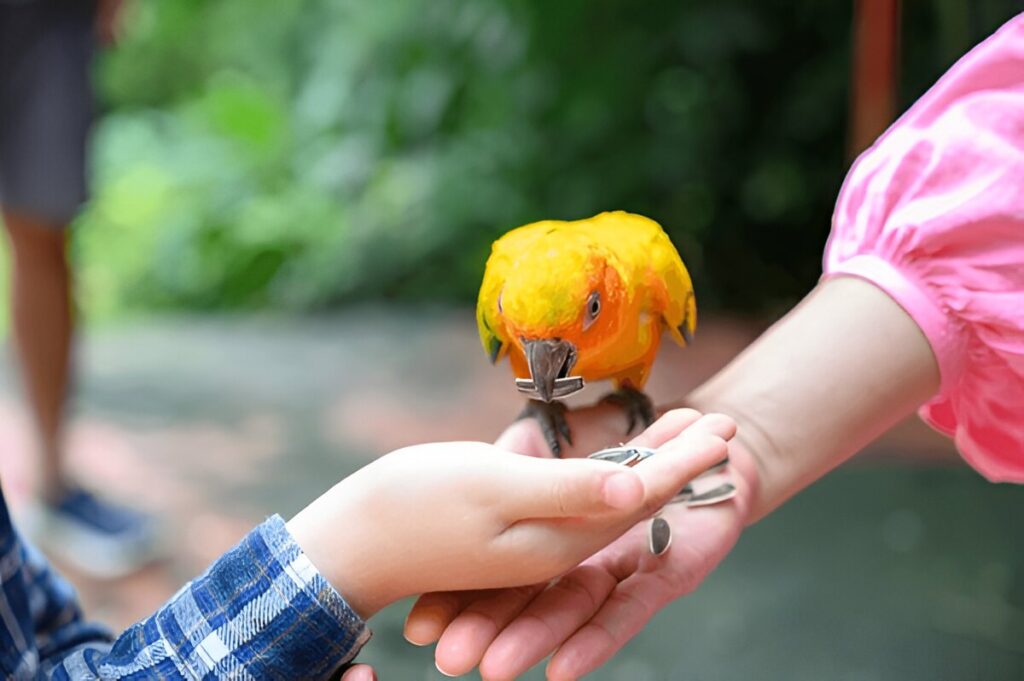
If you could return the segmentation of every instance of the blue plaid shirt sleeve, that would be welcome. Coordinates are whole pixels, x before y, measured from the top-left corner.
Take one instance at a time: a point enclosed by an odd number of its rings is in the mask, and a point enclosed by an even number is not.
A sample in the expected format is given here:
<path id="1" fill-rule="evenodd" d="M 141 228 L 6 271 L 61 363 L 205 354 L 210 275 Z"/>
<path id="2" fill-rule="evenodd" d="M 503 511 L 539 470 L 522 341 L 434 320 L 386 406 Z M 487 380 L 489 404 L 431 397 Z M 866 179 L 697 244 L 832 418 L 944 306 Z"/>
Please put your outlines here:
<path id="1" fill-rule="evenodd" d="M 323 678 L 351 660 L 371 636 L 368 627 L 324 579 L 290 536 L 281 517 L 272 516 L 212 565 L 205 573 L 185 586 L 150 618 L 136 623 L 115 640 L 103 628 L 84 620 L 73 590 L 14 529 L 0 495 L 0 670 L 5 678 L 23 679 L 144 678 Z"/>

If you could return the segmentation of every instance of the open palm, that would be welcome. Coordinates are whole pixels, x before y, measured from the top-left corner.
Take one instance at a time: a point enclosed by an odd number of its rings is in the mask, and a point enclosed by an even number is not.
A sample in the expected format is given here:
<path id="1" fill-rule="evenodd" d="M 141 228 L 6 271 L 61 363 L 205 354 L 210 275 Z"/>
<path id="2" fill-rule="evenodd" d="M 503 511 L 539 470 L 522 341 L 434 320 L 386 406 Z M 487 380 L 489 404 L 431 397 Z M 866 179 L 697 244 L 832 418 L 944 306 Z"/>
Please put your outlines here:
<path id="1" fill-rule="evenodd" d="M 449 674 L 463 674 L 478 666 L 485 680 L 512 679 L 553 652 L 547 673 L 549 679 L 575 679 L 599 667 L 627 643 L 657 611 L 676 598 L 691 592 L 733 547 L 743 527 L 749 491 L 743 475 L 730 476 L 740 492 L 731 503 L 700 508 L 671 505 L 662 513 L 671 525 L 676 539 L 667 553 L 655 558 L 647 548 L 646 522 L 640 524 L 552 584 L 486 591 L 426 594 L 416 603 L 407 620 L 406 636 L 420 645 L 438 641 L 435 657 L 439 668 Z M 579 456 L 618 442 L 614 432 L 625 425 L 615 419 L 615 411 L 596 406 L 570 414 L 575 446 L 572 452 Z M 539 455 L 547 450 L 538 428 L 531 420 L 513 424 L 497 444 L 528 455 Z M 656 447 L 665 438 L 656 425 L 633 440 L 636 445 Z"/>

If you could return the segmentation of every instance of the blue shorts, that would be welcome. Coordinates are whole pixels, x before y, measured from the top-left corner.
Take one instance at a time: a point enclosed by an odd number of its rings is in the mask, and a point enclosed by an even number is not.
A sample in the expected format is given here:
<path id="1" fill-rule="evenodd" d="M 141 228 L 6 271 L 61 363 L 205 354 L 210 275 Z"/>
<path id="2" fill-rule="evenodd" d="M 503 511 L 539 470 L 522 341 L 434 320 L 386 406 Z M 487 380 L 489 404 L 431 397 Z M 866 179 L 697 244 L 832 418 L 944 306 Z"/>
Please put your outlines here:
<path id="1" fill-rule="evenodd" d="M 0 207 L 62 226 L 68 224 L 86 198 L 86 146 L 93 110 L 89 73 L 94 47 L 95 3 L 89 0 L 0 0 Z"/>

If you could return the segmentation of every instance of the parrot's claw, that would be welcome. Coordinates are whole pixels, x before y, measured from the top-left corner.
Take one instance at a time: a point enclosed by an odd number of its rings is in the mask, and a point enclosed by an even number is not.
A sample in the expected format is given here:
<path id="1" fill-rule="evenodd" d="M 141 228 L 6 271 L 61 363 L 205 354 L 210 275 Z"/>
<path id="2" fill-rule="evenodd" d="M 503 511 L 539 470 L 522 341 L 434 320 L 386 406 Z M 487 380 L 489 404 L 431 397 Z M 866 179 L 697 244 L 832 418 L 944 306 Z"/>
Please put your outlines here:
<path id="1" fill-rule="evenodd" d="M 645 429 L 655 422 L 655 412 L 653 402 L 645 393 L 630 386 L 624 386 L 604 396 L 599 402 L 613 404 L 623 408 L 628 420 L 627 434 L 632 433 L 637 424 L 638 419 Z"/>
<path id="2" fill-rule="evenodd" d="M 557 401 L 545 402 L 537 400 L 530 400 L 516 419 L 535 418 L 539 424 L 544 437 L 553 455 L 560 458 L 562 453 L 561 437 L 567 444 L 572 445 L 571 432 L 565 414 L 568 409 L 565 404 Z"/>

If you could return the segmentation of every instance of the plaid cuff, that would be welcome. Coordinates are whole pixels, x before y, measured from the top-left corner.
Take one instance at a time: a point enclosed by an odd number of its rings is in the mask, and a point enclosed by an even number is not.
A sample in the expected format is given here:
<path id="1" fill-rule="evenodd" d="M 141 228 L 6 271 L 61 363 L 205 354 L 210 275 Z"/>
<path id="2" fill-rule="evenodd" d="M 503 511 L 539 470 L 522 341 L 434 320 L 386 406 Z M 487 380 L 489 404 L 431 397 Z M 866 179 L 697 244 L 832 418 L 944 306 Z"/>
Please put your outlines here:
<path id="1" fill-rule="evenodd" d="M 371 636 L 368 627 L 316 569 L 289 534 L 282 519 L 276 514 L 258 527 L 208 569 L 206 573 L 184 587 L 153 618 L 139 623 L 118 640 L 100 672 L 121 676 L 135 671 L 189 677 L 324 678 L 352 659 Z M 123 644 L 134 651 L 130 660 L 118 654 Z"/>

